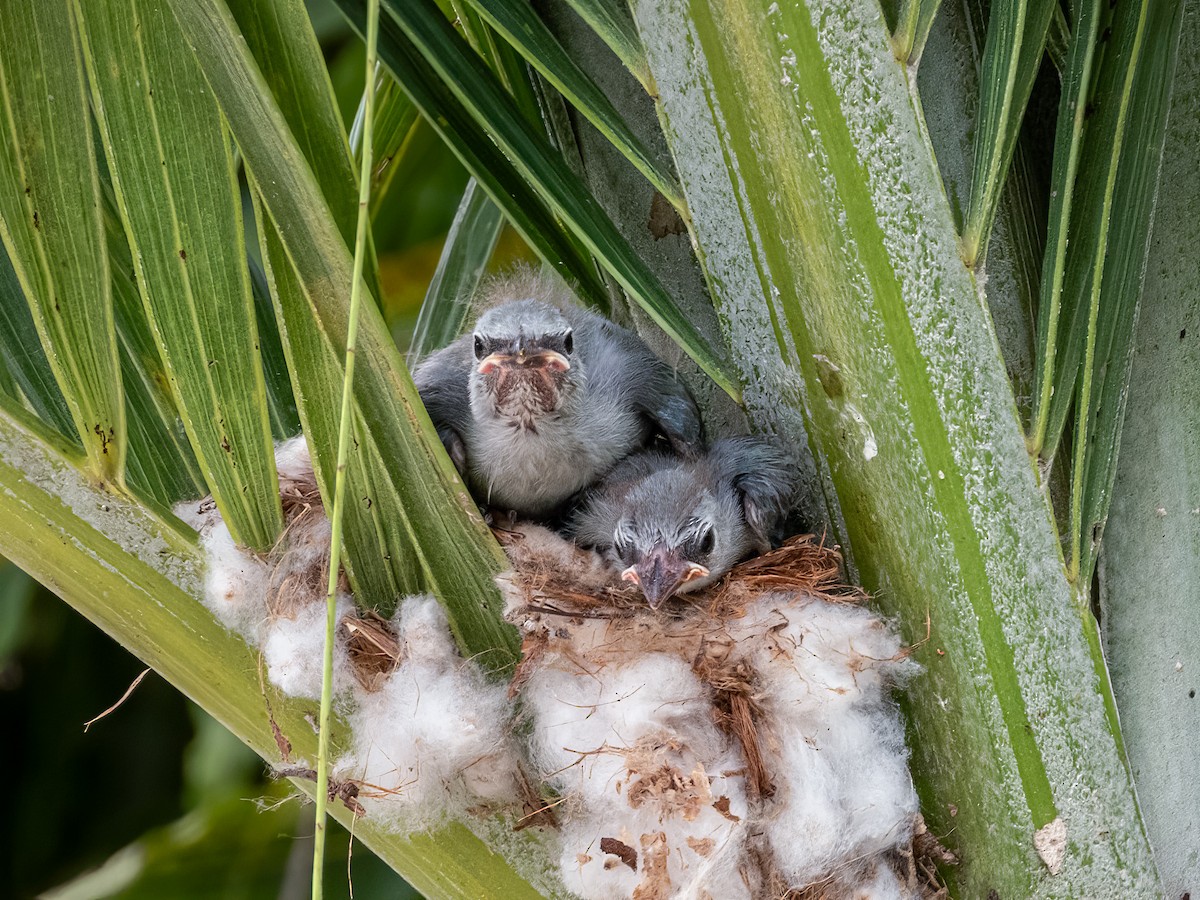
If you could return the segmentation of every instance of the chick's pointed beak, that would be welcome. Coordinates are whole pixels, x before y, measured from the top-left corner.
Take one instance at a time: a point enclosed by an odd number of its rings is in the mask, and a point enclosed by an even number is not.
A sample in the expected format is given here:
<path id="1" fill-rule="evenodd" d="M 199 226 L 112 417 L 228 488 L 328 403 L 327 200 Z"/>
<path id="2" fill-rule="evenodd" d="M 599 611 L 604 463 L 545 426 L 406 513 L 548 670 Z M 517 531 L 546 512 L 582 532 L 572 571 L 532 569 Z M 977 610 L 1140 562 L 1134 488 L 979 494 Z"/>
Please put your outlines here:
<path id="1" fill-rule="evenodd" d="M 481 375 L 488 375 L 502 367 L 513 369 L 545 369 L 561 372 L 565 372 L 571 368 L 570 362 L 563 354 L 553 350 L 522 347 L 515 353 L 505 353 L 497 352 L 490 354 L 478 363 L 477 370 Z"/>
<path id="2" fill-rule="evenodd" d="M 639 585 L 651 608 L 658 609 L 665 601 L 678 592 L 683 585 L 697 578 L 705 577 L 710 573 L 706 567 L 685 559 L 677 549 L 668 548 L 660 544 L 655 546 L 641 561 L 621 572 L 623 579 Z"/>

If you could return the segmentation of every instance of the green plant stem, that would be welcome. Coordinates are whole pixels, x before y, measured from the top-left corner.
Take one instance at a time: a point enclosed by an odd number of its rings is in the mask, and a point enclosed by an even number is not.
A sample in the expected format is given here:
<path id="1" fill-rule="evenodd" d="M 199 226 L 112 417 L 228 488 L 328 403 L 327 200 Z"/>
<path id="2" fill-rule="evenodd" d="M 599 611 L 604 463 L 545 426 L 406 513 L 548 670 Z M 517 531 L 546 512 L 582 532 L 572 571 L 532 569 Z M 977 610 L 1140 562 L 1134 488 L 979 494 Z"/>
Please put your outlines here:
<path id="1" fill-rule="evenodd" d="M 348 449 L 350 437 L 352 389 L 364 263 L 366 254 L 373 141 L 376 54 L 379 11 L 379 0 L 368 0 L 361 164 L 359 178 L 359 196 L 346 348 L 346 358 L 341 405 L 334 503 L 331 519 L 331 537 L 322 687 L 320 711 L 312 891 L 313 900 L 321 900 L 326 829 L 326 806 L 328 790 L 329 746 L 329 727 L 332 705 L 333 652 L 335 635 L 337 599 Z"/>

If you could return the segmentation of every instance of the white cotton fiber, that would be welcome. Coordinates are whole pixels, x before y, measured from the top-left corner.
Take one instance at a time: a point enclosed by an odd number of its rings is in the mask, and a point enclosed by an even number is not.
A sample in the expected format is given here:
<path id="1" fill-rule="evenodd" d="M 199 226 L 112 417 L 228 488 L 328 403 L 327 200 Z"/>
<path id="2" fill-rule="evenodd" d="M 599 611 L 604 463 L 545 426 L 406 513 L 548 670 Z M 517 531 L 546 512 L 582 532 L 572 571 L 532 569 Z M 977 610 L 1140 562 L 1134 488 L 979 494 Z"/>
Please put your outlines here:
<path id="1" fill-rule="evenodd" d="M 252 643 L 258 642 L 260 629 L 267 617 L 266 598 L 271 570 L 262 559 L 236 545 L 225 523 L 218 518 L 209 524 L 201 536 L 201 544 L 207 559 L 204 587 L 204 603 L 225 627 L 241 635 Z"/>
<path id="2" fill-rule="evenodd" d="M 304 434 L 300 434 L 276 444 L 275 457 L 277 472 L 281 481 L 315 482 L 310 452 Z"/>
<path id="3" fill-rule="evenodd" d="M 920 890 L 915 890 L 902 883 L 892 869 L 881 862 L 867 875 L 859 880 L 858 884 L 848 893 L 849 900 L 920 900 Z"/>
<path id="4" fill-rule="evenodd" d="M 764 816 L 766 835 L 782 875 L 793 888 L 806 885 L 854 862 L 909 843 L 918 806 L 908 769 L 903 730 L 897 709 L 888 696 L 889 687 L 917 670 L 890 629 L 866 608 L 789 595 L 767 595 L 755 603 L 737 629 L 740 645 L 754 648 L 749 658 L 760 675 L 759 698 L 773 738 L 767 764 L 776 777 L 777 794 Z"/>
<path id="5" fill-rule="evenodd" d="M 357 708 L 348 717 L 354 739 L 350 753 L 337 764 L 337 777 L 362 783 L 359 798 L 370 816 L 403 832 L 423 831 L 451 818 L 461 817 L 468 808 L 481 800 L 514 801 L 517 797 L 517 755 L 511 743 L 511 705 L 504 686 L 490 683 L 474 664 L 459 657 L 440 605 L 431 597 L 413 596 L 403 600 L 395 618 L 401 650 L 401 662 L 375 693 L 359 692 Z"/>
<path id="6" fill-rule="evenodd" d="M 263 624 L 261 649 L 269 681 L 289 696 L 319 701 L 322 691 L 323 661 L 327 606 L 324 602 L 313 602 L 296 609 L 294 617 L 277 616 Z M 343 618 L 355 612 L 354 602 L 349 595 L 342 594 L 337 598 L 333 676 L 334 696 L 343 695 L 354 685 L 354 677 L 346 647 L 346 635 L 340 624 Z"/>
<path id="7" fill-rule="evenodd" d="M 668 896 L 751 897 L 739 873 L 747 811 L 743 766 L 729 739 L 713 723 L 710 694 L 685 661 L 669 654 L 653 653 L 634 656 L 626 663 L 565 655 L 534 672 L 521 692 L 533 721 L 531 754 L 544 779 L 568 798 L 559 808 L 563 822 L 561 871 L 569 889 L 588 900 Z"/>

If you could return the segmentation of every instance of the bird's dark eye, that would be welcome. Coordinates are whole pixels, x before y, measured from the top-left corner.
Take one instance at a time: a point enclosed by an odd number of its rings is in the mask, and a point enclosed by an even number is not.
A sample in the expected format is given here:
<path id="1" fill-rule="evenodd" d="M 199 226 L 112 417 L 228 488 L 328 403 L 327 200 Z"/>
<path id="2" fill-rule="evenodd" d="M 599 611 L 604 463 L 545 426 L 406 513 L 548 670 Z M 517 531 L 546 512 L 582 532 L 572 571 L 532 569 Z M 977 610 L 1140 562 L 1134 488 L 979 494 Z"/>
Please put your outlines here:
<path id="1" fill-rule="evenodd" d="M 573 351 L 573 332 L 568 329 L 563 339 L 563 345 L 564 353 L 570 355 Z"/>
<path id="2" fill-rule="evenodd" d="M 474 353 L 477 360 L 482 360 L 486 354 L 483 338 L 478 333 L 474 337 Z"/>
<path id="3" fill-rule="evenodd" d="M 712 528 L 705 530 L 698 540 L 698 548 L 701 554 L 707 555 L 712 552 L 715 540 Z"/>

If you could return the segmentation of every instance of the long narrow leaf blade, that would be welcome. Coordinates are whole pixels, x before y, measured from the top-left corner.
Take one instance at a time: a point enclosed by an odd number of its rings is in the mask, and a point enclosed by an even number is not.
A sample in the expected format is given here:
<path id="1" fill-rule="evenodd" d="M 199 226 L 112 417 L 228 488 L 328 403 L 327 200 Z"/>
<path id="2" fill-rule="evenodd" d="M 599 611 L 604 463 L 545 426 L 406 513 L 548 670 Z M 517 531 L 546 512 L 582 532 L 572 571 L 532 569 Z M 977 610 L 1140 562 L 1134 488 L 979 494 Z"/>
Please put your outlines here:
<path id="1" fill-rule="evenodd" d="M 571 172 L 563 158 L 521 117 L 494 77 L 458 36 L 430 0 L 407 0 L 403 3 L 389 2 L 384 3 L 389 15 L 382 24 L 381 53 L 386 60 L 387 45 L 407 40 L 466 112 L 476 132 L 482 128 L 512 162 L 522 178 L 530 184 L 629 295 L 724 390 L 735 398 L 739 392 L 727 364 L 698 332 L 641 259 L 636 256 L 577 176 Z M 355 23 L 361 22 L 361 0 L 337 0 Z M 387 28 L 389 20 L 399 26 L 402 36 Z M 468 165 L 473 175 L 486 185 L 479 171 Z M 502 199 L 493 193 L 493 198 L 508 210 Z"/>
<path id="2" fill-rule="evenodd" d="M 631 130 L 603 92 L 567 53 L 526 0 L 468 0 L 499 32 L 514 47 L 637 168 L 668 201 L 679 210 L 685 207 L 681 191 L 672 173 L 656 159 Z"/>
<path id="3" fill-rule="evenodd" d="M 1035 404 L 1029 439 L 1030 451 L 1052 459 L 1057 447 L 1073 390 L 1079 355 L 1076 351 L 1069 358 L 1063 354 L 1063 324 L 1069 327 L 1076 313 L 1077 291 L 1065 292 L 1069 247 L 1076 224 L 1076 195 L 1085 193 L 1077 180 L 1085 146 L 1084 137 L 1096 76 L 1098 39 L 1104 24 L 1102 0 L 1085 0 L 1079 4 L 1061 96 L 1056 129 L 1048 229 L 1038 312 L 1038 355 L 1035 376 Z M 1089 170 L 1089 182 L 1095 176 Z"/>
<path id="4" fill-rule="evenodd" d="M 1149 4 L 1143 29 L 1145 42 L 1131 91 L 1127 131 L 1132 137 L 1122 153 L 1114 189 L 1113 208 L 1121 212 L 1113 217 L 1101 288 L 1102 311 L 1098 319 L 1095 359 L 1093 366 L 1087 449 L 1081 501 L 1080 583 L 1089 583 L 1108 513 L 1124 421 L 1137 319 L 1157 197 L 1171 87 L 1177 56 L 1183 3 L 1177 1 Z M 1125 19 L 1114 28 L 1114 40 L 1119 40 L 1116 29 L 1134 24 Z M 1172 182 L 1165 190 L 1172 191 L 1177 186 Z"/>
<path id="5" fill-rule="evenodd" d="M 1104 302 L 1103 279 L 1110 243 L 1127 213 L 1115 205 L 1121 155 L 1127 143 L 1144 139 L 1130 131 L 1131 115 L 1140 101 L 1133 93 L 1139 68 L 1147 65 L 1144 49 L 1148 6 L 1141 4 L 1119 4 L 1114 11 L 1106 2 L 1082 4 L 1074 42 L 1091 41 L 1091 51 L 1087 46 L 1073 47 L 1072 61 L 1090 54 L 1096 65 L 1091 75 L 1092 91 L 1080 94 L 1074 114 L 1079 117 L 1072 128 L 1064 128 L 1064 112 L 1060 110 L 1056 157 L 1068 139 L 1075 142 L 1070 149 L 1079 159 L 1074 183 L 1054 179 L 1053 190 L 1073 199 L 1068 220 L 1051 206 L 1051 231 L 1043 280 L 1043 306 L 1047 310 L 1038 325 L 1043 362 L 1038 371 L 1039 405 L 1034 444 L 1045 458 L 1053 458 L 1070 415 L 1088 350 L 1090 323 L 1107 319 L 1109 313 L 1100 309 Z M 1075 538 L 1082 539 L 1077 508 Z M 1057 282 L 1062 285 L 1060 298 L 1051 294 Z M 1161 4 L 1173 10 L 1176 3 Z"/>
<path id="6" fill-rule="evenodd" d="M 110 262 L 115 325 L 119 346 L 129 433 L 129 451 L 127 459 L 127 483 L 132 490 L 165 506 L 186 498 L 203 496 L 208 489 L 170 390 L 170 381 L 141 298 L 127 240 L 111 185 L 102 182 L 105 233 Z"/>
<path id="7" fill-rule="evenodd" d="M 975 160 L 970 204 L 963 235 L 964 260 L 972 266 L 983 257 L 1033 84 L 1042 61 L 1050 18 L 1058 0 L 996 0 L 992 4 L 983 61 L 979 121 L 975 139 Z"/>
<path id="8" fill-rule="evenodd" d="M 898 60 L 911 66 L 918 65 L 938 10 L 942 0 L 902 0 L 899 7 L 897 28 L 893 40 Z"/>
<path id="9" fill-rule="evenodd" d="M 0 357 L 6 370 L 31 408 L 48 424 L 65 436 L 76 437 L 70 410 L 54 377 L 39 338 L 30 309 L 4 247 L 0 244 Z"/>
<path id="10" fill-rule="evenodd" d="M 448 234 L 434 275 L 419 313 L 408 355 L 410 364 L 414 364 L 428 354 L 449 344 L 461 333 L 470 309 L 470 304 L 483 277 L 503 226 L 503 215 L 474 179 L 470 179 Z"/>
<path id="11" fill-rule="evenodd" d="M 1068 58 L 1071 36 L 1071 28 L 1060 5 L 1055 4 L 1048 31 L 1046 45 L 1047 55 L 1061 77 L 1065 77 L 1068 69 Z"/>
<path id="12" fill-rule="evenodd" d="M 1035 363 L 1037 301 L 1044 248 L 1045 200 L 1040 180 L 1035 174 L 1036 151 L 1027 140 L 1019 140 L 1013 157 L 1012 168 L 1001 196 L 988 250 L 986 301 L 1022 418 L 1028 419 L 1032 402 Z M 973 143 L 980 92 L 980 68 L 987 22 L 986 11 L 977 3 L 946 5 L 939 17 L 937 38 L 922 57 L 918 78 L 926 127 L 951 208 L 966 203 L 970 193 Z"/>
<path id="13" fill-rule="evenodd" d="M 187 432 L 209 488 L 236 541 L 259 550 L 270 549 L 283 527 L 253 303 L 246 265 L 239 190 L 227 133 L 219 111 L 169 11 L 128 0 L 90 0 L 77 4 L 96 109 L 120 207 L 138 273 L 138 283 Z"/>
<path id="14" fill-rule="evenodd" d="M 80 52 L 69 0 L 49 0 L 35 3 L 0 3 L 0 235 L 32 312 L 44 349 L 81 438 L 94 478 L 122 483 L 126 450 L 125 417 L 107 264 L 100 217 L 98 176 Z"/>
<path id="15" fill-rule="evenodd" d="M 269 285 L 261 265 L 255 259 L 248 259 L 255 310 L 272 433 L 278 441 L 298 434 L 301 427 Z"/>
<path id="16" fill-rule="evenodd" d="M 227 4 L 294 136 L 310 164 L 347 246 L 353 247 L 357 205 L 357 174 L 325 61 L 314 31 L 304 0 L 227 0 Z M 377 266 L 372 249 L 364 269 L 366 282 L 375 296 L 380 297 Z"/>
<path id="17" fill-rule="evenodd" d="M 398 158 L 410 136 L 419 114 L 409 97 L 385 70 L 381 70 L 379 78 L 381 83 L 377 88 L 377 115 L 374 141 L 371 197 L 370 201 L 372 217 L 376 216 L 389 192 L 395 174 L 400 167 Z M 352 130 L 351 143 L 355 146 L 355 138 Z"/>
<path id="18" fill-rule="evenodd" d="M 451 6 L 455 14 L 452 18 L 470 45 L 492 70 L 528 120 L 536 125 L 540 123 L 538 104 L 531 82 L 531 73 L 524 59 L 511 44 L 502 39 L 470 0 L 451 0 Z"/>
<path id="19" fill-rule="evenodd" d="M 395 604 L 397 592 L 433 591 L 446 606 L 457 638 L 469 654 L 491 652 L 485 661 L 502 671 L 516 662 L 516 632 L 503 622 L 499 595 L 490 577 L 507 564 L 453 469 L 375 306 L 363 309 L 355 381 L 356 418 L 362 427 L 357 448 L 352 453 L 347 548 L 360 603 L 385 608 Z M 272 240 L 267 219 L 276 226 L 280 246 L 266 257 L 289 264 L 272 266 L 277 288 L 283 278 L 295 283 L 277 292 L 277 303 L 307 304 L 308 312 L 282 324 L 295 393 L 324 495 L 332 496 L 336 428 L 331 425 L 340 401 L 346 330 L 346 302 L 352 270 L 350 254 L 331 217 L 317 181 L 227 11 L 218 0 L 175 0 L 172 6 L 236 138 L 268 216 L 260 223 L 260 239 Z M 351 540 L 350 529 L 364 538 Z"/>
<path id="20" fill-rule="evenodd" d="M 442 138 L 503 211 L 510 222 L 532 248 L 570 282 L 575 283 L 586 300 L 601 306 L 607 303 L 607 295 L 585 250 L 563 227 L 549 208 L 516 170 L 509 160 L 423 60 L 389 16 L 381 18 L 380 57 L 424 114 L 424 119 Z M 352 8 L 361 24 L 362 4 L 358 3 Z M 351 11 L 343 5 L 343 13 Z"/>

